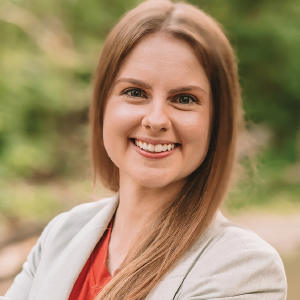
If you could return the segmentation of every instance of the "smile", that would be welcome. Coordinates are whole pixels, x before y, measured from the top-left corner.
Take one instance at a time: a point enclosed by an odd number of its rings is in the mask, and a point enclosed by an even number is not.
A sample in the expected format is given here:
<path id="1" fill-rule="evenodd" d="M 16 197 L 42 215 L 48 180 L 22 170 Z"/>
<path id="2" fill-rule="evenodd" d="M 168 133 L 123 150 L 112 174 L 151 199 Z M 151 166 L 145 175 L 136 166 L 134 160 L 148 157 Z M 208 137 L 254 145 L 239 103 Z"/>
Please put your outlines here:
<path id="1" fill-rule="evenodd" d="M 177 143 L 162 143 L 158 144 L 156 143 L 154 144 L 140 140 L 133 138 L 129 139 L 135 150 L 141 155 L 147 158 L 154 159 L 162 159 L 171 156 L 178 149 L 181 144 Z"/>
<path id="2" fill-rule="evenodd" d="M 145 142 L 135 139 L 134 141 L 135 145 L 139 147 L 139 148 L 149 152 L 153 152 L 157 153 L 169 151 L 175 148 L 176 145 L 174 143 L 172 144 L 159 144 L 155 145 Z"/>

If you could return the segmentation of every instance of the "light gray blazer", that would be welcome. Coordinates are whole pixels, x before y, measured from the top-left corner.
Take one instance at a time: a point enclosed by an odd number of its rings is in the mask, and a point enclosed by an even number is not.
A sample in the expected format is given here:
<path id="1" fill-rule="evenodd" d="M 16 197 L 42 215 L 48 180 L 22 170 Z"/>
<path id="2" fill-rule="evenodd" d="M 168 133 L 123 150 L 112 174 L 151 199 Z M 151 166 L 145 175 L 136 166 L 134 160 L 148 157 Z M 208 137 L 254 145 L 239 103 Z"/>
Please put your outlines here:
<path id="1" fill-rule="evenodd" d="M 269 245 L 254 233 L 249 230 L 230 222 L 219 213 L 206 231 L 175 266 L 152 291 L 147 297 L 147 300 L 245 300 L 285 300 L 287 289 L 286 279 L 283 264 L 277 252 Z M 90 255 L 109 223 L 118 205 L 118 193 L 114 197 L 80 205 L 68 212 L 60 214 L 49 223 L 29 255 L 21 273 L 17 277 L 5 296 L 0 299 L 5 300 L 67 300 L 77 278 Z"/>

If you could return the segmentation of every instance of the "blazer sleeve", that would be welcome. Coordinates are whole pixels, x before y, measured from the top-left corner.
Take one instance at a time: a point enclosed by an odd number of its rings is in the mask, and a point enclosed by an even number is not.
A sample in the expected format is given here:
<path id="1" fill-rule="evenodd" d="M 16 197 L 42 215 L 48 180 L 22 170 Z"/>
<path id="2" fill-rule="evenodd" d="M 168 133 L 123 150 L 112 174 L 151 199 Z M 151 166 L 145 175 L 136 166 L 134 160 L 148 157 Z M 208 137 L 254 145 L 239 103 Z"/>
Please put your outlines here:
<path id="1" fill-rule="evenodd" d="M 23 265 L 22 271 L 17 275 L 12 285 L 7 292 L 4 297 L 0 297 L 0 300 L 28 300 L 33 280 L 39 264 L 42 254 L 44 244 L 50 233 L 52 227 L 63 214 L 56 217 L 46 226 L 34 247 L 32 249 L 26 261 Z"/>
<path id="2" fill-rule="evenodd" d="M 278 254 L 256 249 L 248 249 L 228 255 L 225 259 L 210 262 L 210 266 L 199 266 L 197 269 L 201 268 L 201 277 L 197 276 L 197 272 L 192 272 L 192 278 L 187 286 L 182 289 L 180 293 L 179 300 L 286 300 L 287 294 L 287 284 L 283 264 Z"/>

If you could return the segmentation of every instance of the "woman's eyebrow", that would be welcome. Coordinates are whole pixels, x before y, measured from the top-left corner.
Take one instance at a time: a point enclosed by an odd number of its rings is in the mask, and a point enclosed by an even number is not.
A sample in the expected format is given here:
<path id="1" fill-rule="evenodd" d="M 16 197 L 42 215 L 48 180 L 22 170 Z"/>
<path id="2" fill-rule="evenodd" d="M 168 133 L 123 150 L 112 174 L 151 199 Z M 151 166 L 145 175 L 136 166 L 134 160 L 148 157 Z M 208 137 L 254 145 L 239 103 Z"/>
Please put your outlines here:
<path id="1" fill-rule="evenodd" d="M 208 94 L 208 92 L 201 88 L 201 87 L 193 85 L 189 86 L 185 86 L 169 90 L 169 93 L 173 94 L 176 93 L 188 91 L 195 90 L 200 91 L 202 93 Z"/>
<path id="2" fill-rule="evenodd" d="M 115 81 L 114 85 L 116 85 L 121 82 L 128 82 L 130 83 L 149 90 L 152 90 L 152 87 L 144 81 L 131 78 L 122 78 Z M 172 89 L 167 92 L 171 94 L 182 92 L 194 90 L 197 90 L 201 92 L 202 93 L 208 94 L 205 90 L 198 86 L 194 85 L 189 85 L 191 86 L 185 86 L 177 88 Z"/>
<path id="3" fill-rule="evenodd" d="M 152 90 L 151 86 L 143 81 L 131 78 L 122 78 L 115 81 L 114 85 L 116 85 L 121 82 L 128 82 L 132 84 L 136 85 L 142 88 L 149 89 L 147 90 Z"/>

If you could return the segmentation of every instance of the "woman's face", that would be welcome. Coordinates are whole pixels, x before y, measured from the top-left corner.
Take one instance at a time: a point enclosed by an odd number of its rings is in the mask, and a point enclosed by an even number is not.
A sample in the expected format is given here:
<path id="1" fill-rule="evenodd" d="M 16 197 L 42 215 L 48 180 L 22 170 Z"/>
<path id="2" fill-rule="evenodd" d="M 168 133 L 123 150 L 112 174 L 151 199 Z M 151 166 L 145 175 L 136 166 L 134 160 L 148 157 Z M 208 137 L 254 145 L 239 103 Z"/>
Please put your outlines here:
<path id="1" fill-rule="evenodd" d="M 165 34 L 157 33 L 146 37 L 133 49 L 123 62 L 109 93 L 104 115 L 104 144 L 108 154 L 120 171 L 121 183 L 123 178 L 149 188 L 159 188 L 177 185 L 202 164 L 208 150 L 213 112 L 210 85 L 208 79 L 191 46 L 186 42 Z"/>

